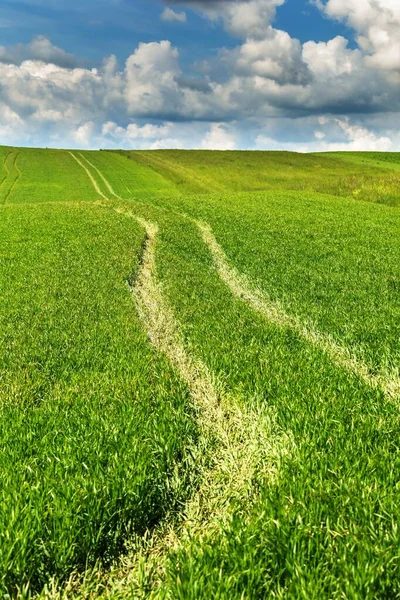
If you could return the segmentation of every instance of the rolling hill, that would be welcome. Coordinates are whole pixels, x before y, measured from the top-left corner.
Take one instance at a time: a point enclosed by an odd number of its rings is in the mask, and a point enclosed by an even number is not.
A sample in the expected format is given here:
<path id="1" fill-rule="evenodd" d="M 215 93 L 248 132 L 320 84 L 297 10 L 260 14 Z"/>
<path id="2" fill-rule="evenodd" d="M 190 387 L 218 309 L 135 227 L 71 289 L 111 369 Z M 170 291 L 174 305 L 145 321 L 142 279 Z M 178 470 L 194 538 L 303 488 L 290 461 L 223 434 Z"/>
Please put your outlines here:
<path id="1" fill-rule="evenodd" d="M 181 600 L 263 598 L 322 599 L 397 598 L 400 593 L 399 562 L 400 400 L 400 155 L 368 153 L 299 155 L 291 153 L 180 151 L 77 151 L 1 147 L 0 152 L 0 344 L 0 595 L 5 598 L 153 598 Z"/>

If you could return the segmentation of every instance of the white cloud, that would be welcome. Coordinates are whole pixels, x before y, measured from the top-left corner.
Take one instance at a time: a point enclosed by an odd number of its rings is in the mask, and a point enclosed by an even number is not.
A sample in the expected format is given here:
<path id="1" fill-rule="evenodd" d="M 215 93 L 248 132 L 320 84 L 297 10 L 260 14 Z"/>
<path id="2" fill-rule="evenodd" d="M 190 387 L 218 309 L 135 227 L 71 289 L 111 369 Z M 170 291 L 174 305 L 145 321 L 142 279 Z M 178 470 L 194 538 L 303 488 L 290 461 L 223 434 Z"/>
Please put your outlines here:
<path id="1" fill-rule="evenodd" d="M 77 128 L 77 129 L 73 134 L 73 138 L 76 143 L 81 147 L 89 147 L 95 130 L 95 125 L 91 120 L 82 125 Z"/>
<path id="2" fill-rule="evenodd" d="M 170 41 L 162 41 L 158 43 L 139 44 L 138 49 L 127 59 L 125 73 L 126 84 L 125 89 L 125 97 L 129 114 L 139 115 L 150 114 L 169 114 L 176 113 L 181 105 L 182 95 L 176 80 L 181 73 L 178 61 L 179 55 L 177 49 L 172 47 Z"/>
<path id="3" fill-rule="evenodd" d="M 318 4 L 322 11 L 328 16 L 345 22 L 355 30 L 359 46 L 367 55 L 365 61 L 368 66 L 380 69 L 400 71 L 400 2 L 396 0 L 327 0 L 325 3 L 319 0 Z"/>
<path id="4" fill-rule="evenodd" d="M 365 127 L 351 124 L 348 118 L 343 120 L 337 119 L 336 122 L 344 131 L 348 138 L 348 143 L 343 145 L 339 144 L 328 144 L 330 148 L 338 150 L 340 149 L 356 151 L 386 151 L 393 150 L 393 143 L 390 138 L 383 136 L 380 137 L 370 131 Z"/>
<path id="5" fill-rule="evenodd" d="M 166 7 L 163 11 L 160 18 L 164 21 L 169 22 L 175 22 L 186 23 L 187 19 L 186 14 L 184 11 L 176 11 L 170 8 L 171 7 Z"/>
<path id="6" fill-rule="evenodd" d="M 136 123 L 131 123 L 126 127 L 120 127 L 114 122 L 109 121 L 102 126 L 101 133 L 104 139 L 109 138 L 124 146 L 128 143 L 131 143 L 138 140 L 156 140 L 168 136 L 170 132 L 172 125 L 171 123 L 165 123 L 162 125 L 146 124 L 141 126 Z"/>
<path id="7" fill-rule="evenodd" d="M 334 77 L 345 74 L 350 75 L 361 67 L 362 56 L 360 50 L 348 50 L 348 40 L 341 36 L 340 35 L 326 43 L 322 42 L 317 43 L 313 41 L 308 42 L 303 45 L 302 57 L 312 73 L 319 77 L 326 79 L 327 76 Z"/>
<path id="8" fill-rule="evenodd" d="M 285 0 L 251 0 L 247 2 L 229 3 L 220 3 L 223 7 L 222 17 L 225 23 L 226 29 L 232 34 L 244 39 L 264 39 L 268 34 L 268 28 L 275 15 L 276 8 L 281 5 L 284 4 Z"/>
<path id="9" fill-rule="evenodd" d="M 274 13 L 285 0 L 202 0 L 176 3 L 194 7 L 208 18 L 221 21 L 227 31 L 241 39 L 234 48 L 221 50 L 217 57 L 203 62 L 198 77 L 181 69 L 178 50 L 168 40 L 139 44 L 121 68 L 115 56 L 108 57 L 98 69 L 80 68 L 75 58 L 53 45 L 47 38 L 37 37 L 29 45 L 0 49 L 0 104 L 13 118 L 20 143 L 39 143 L 43 140 L 65 145 L 67 140 L 83 147 L 91 145 L 134 147 L 194 147 L 233 148 L 244 144 L 249 135 L 237 132 L 251 123 L 254 128 L 267 118 L 281 124 L 287 117 L 301 119 L 308 115 L 314 119 L 307 131 L 308 139 L 298 130 L 302 148 L 333 143 L 352 147 L 389 148 L 393 137 L 368 126 L 374 115 L 391 111 L 397 115 L 400 111 L 399 79 L 396 74 L 392 52 L 396 53 L 399 10 L 392 0 L 331 0 L 318 4 L 328 17 L 344 20 L 356 29 L 359 48 L 351 50 L 345 37 L 338 36 L 327 42 L 307 42 L 302 44 L 287 33 L 273 27 Z M 259 138 L 278 145 L 280 136 L 259 133 Z M 0 142 L 9 143 L 4 131 L 7 124 L 0 117 Z M 356 117 L 361 114 L 370 115 L 364 125 Z M 380 68 L 383 48 L 386 56 L 384 68 Z M 344 118 L 347 113 L 355 116 L 351 123 Z"/>
<path id="10" fill-rule="evenodd" d="M 291 141 L 279 141 L 268 135 L 262 133 L 257 136 L 255 141 L 257 148 L 269 150 L 277 149 L 299 152 L 324 152 L 347 151 L 394 151 L 400 147 L 399 143 L 395 141 L 386 135 L 380 135 L 369 129 L 364 125 L 357 123 L 352 123 L 348 117 L 336 118 L 326 116 L 316 120 L 325 128 L 325 131 L 320 130 L 314 131 L 314 139 L 306 142 L 300 141 L 296 141 L 294 133 Z M 337 139 L 341 138 L 341 141 L 328 141 L 332 137 Z M 310 124 L 304 123 L 305 128 Z"/>
<path id="11" fill-rule="evenodd" d="M 307 68 L 302 59 L 301 52 L 301 46 L 299 42 L 289 36 L 286 32 L 269 28 L 266 31 L 266 37 L 261 40 L 249 39 L 239 49 L 237 53 L 237 60 L 235 66 L 236 71 L 247 77 L 252 75 L 277 81 L 283 84 L 293 82 L 301 83 L 307 80 Z"/>
<path id="12" fill-rule="evenodd" d="M 202 0 L 175 0 L 175 4 L 186 4 L 197 10 L 210 19 L 216 21 L 221 20 L 226 30 L 233 35 L 242 39 L 260 39 L 264 38 L 269 26 L 275 15 L 276 8 L 284 4 L 286 0 Z"/>
<path id="13" fill-rule="evenodd" d="M 224 150 L 232 150 L 236 148 L 235 136 L 232 132 L 228 130 L 227 126 L 221 123 L 215 123 L 211 125 L 210 129 L 204 138 L 201 145 L 203 149 Z"/>
<path id="14" fill-rule="evenodd" d="M 18 144 L 21 135 L 24 135 L 25 131 L 25 125 L 23 119 L 8 106 L 0 102 L 0 139 L 4 140 L 4 142 L 10 145 L 13 144 Z"/>

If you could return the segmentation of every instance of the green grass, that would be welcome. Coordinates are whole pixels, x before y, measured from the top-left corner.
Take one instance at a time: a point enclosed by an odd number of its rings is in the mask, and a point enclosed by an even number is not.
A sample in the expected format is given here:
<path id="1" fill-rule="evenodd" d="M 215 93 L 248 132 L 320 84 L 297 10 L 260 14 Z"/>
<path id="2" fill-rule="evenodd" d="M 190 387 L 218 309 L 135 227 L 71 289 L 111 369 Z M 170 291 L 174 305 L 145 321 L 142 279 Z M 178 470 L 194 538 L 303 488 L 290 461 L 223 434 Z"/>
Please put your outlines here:
<path id="1" fill-rule="evenodd" d="M 0 249 L 1 281 L 0 336 L 2 351 L 0 361 L 0 595 L 20 589 L 40 590 L 52 575 L 61 581 L 74 570 L 92 566 L 99 560 L 106 564 L 123 550 L 125 541 L 134 533 L 143 533 L 182 500 L 189 490 L 187 449 L 196 430 L 188 412 L 187 392 L 166 363 L 151 350 L 135 315 L 133 303 L 125 282 L 135 274 L 144 233 L 135 223 L 99 208 L 51 207 L 8 207 L 0 213 Z"/>
<path id="2" fill-rule="evenodd" d="M 3 198 L 2 187 L 7 176 L 7 170 L 5 165 L 8 157 L 12 150 L 11 148 L 0 146 L 0 192 L 1 198 Z"/>
<path id="3" fill-rule="evenodd" d="M 396 375 L 400 362 L 400 270 L 399 155 L 362 154 L 306 155 L 248 152 L 81 152 L 76 152 L 109 201 L 100 206 L 89 202 L 101 200 L 84 169 L 65 152 L 21 150 L 16 163 L 21 173 L 14 186 L 12 173 L 6 180 L 12 189 L 0 211 L 0 427 L 0 593 L 15 596 L 24 585 L 48 598 L 42 589 L 53 577 L 60 586 L 74 572 L 84 574 L 84 582 L 66 592 L 67 597 L 86 598 L 191 600 L 261 598 L 319 600 L 400 598 L 400 566 L 399 545 L 400 417 L 398 401 L 337 364 L 319 347 L 287 325 L 270 322 L 245 300 L 235 297 L 219 275 L 193 218 L 209 223 L 230 264 L 294 318 L 334 340 L 375 373 Z M 185 504 L 204 483 L 212 487 L 216 470 L 204 471 L 215 447 L 196 449 L 202 426 L 181 375 L 148 340 L 125 281 L 135 282 L 143 254 L 144 231 L 133 218 L 114 211 L 115 207 L 159 225 L 155 276 L 175 318 L 186 352 L 206 365 L 222 403 L 271 418 L 271 445 L 276 451 L 272 468 L 261 451 L 255 472 L 248 463 L 249 490 L 230 496 L 216 490 L 215 514 L 202 521 L 201 510 L 177 545 L 172 543 L 168 528 L 176 529 L 188 510 Z M 146 533 L 145 540 L 157 531 L 156 550 L 142 546 L 139 564 L 134 554 L 107 571 L 133 539 Z M 47 199 L 56 205 L 26 206 Z M 244 426 L 242 442 L 253 439 Z M 65 195 L 54 193 L 57 180 Z M 200 462 L 193 459 L 199 451 L 206 453 Z M 12 150 L 2 148 L 0 162 Z M 108 185 L 85 157 L 104 175 Z"/>
<path id="4" fill-rule="evenodd" d="M 334 153 L 320 153 L 319 156 L 324 156 L 329 158 L 333 157 L 340 158 L 340 160 L 348 161 L 357 165 L 364 164 L 374 166 L 381 168 L 394 169 L 398 170 L 400 167 L 400 157 L 399 153 L 393 152 L 336 152 Z"/>
<path id="5" fill-rule="evenodd" d="M 13 149 L 11 148 L 5 153 L 2 166 L 2 174 L 0 182 L 0 198 L 2 204 L 7 204 L 10 200 L 11 196 L 15 189 L 20 176 L 20 172 L 17 164 L 20 153 L 19 149 Z"/>
<path id="6" fill-rule="evenodd" d="M 274 300 L 282 303 L 288 312 L 299 316 L 306 322 L 314 323 L 318 330 L 333 335 L 338 342 L 342 341 L 375 370 L 380 368 L 391 370 L 400 364 L 399 343 L 400 334 L 399 273 L 400 247 L 400 213 L 388 207 L 361 203 L 351 200 L 299 193 L 278 193 L 249 195 L 240 194 L 209 197 L 200 203 L 189 198 L 182 200 L 182 210 L 209 223 L 233 265 L 245 274 Z"/>
<path id="7" fill-rule="evenodd" d="M 14 203 L 33 203 L 52 202 L 81 201 L 85 200 L 96 201 L 98 197 L 85 174 L 68 152 L 59 150 L 31 149 L 24 148 L 19 151 L 17 163 L 20 172 L 20 176 L 16 182 L 7 202 Z M 71 188 L 71 181 L 74 182 Z"/>
<path id="8" fill-rule="evenodd" d="M 94 189 L 86 173 L 71 155 L 69 151 L 25 148 L 19 149 L 0 147 L 0 162 L 2 163 L 0 173 L 0 203 L 28 203 L 96 201 L 102 199 Z M 81 160 L 83 155 L 109 178 L 113 180 L 114 192 L 123 198 L 129 198 L 138 194 L 144 196 L 173 195 L 177 193 L 175 185 L 151 169 L 132 161 L 117 153 L 103 152 L 72 152 Z M 100 187 L 105 186 L 100 178 Z M 98 173 L 93 172 L 98 178 Z M 85 161 L 85 165 L 91 167 Z M 109 192 L 105 187 L 105 193 Z"/>
<path id="9" fill-rule="evenodd" d="M 145 198 L 176 195 L 180 193 L 192 195 L 216 192 L 299 191 L 317 192 L 383 204 L 399 205 L 400 161 L 397 153 L 362 153 L 298 154 L 287 152 L 237 152 L 161 150 L 157 151 L 123 151 L 81 152 L 112 181 L 115 192 L 123 198 L 138 196 Z M 7 202 L 40 202 L 96 200 L 98 196 L 85 173 L 66 150 L 18 149 L 17 165 L 21 173 L 7 198 Z M 10 190 L 0 189 L 0 200 Z M 9 181 L 12 186 L 17 175 L 16 171 Z M 74 188 L 70 189 L 70 176 L 74 177 Z M 7 148 L 1 147 L 0 161 Z"/>
<path id="10" fill-rule="evenodd" d="M 189 151 L 169 150 L 167 151 L 135 151 L 130 153 L 131 159 L 152 168 L 160 174 L 174 182 L 178 189 L 187 193 L 233 192 L 248 191 L 277 190 L 311 191 L 349 197 L 381 204 L 398 205 L 400 179 L 398 154 L 391 154 L 393 158 L 389 166 L 384 154 L 374 153 L 374 160 L 357 160 L 352 153 L 350 161 L 347 154 L 299 154 L 288 152 Z"/>
<path id="11" fill-rule="evenodd" d="M 130 198 L 138 195 L 146 197 L 150 196 L 171 195 L 178 193 L 176 187 L 169 179 L 165 178 L 150 168 L 142 165 L 137 162 L 129 160 L 128 153 L 124 154 L 113 152 L 101 151 L 103 152 L 82 152 L 83 156 L 87 157 L 89 161 L 103 173 L 107 179 L 113 182 L 113 188 L 116 194 L 123 198 Z"/>
<path id="12" fill-rule="evenodd" d="M 255 402 L 276 408 L 278 424 L 282 431 L 290 432 L 296 448 L 280 463 L 277 483 L 255 479 L 260 488 L 259 499 L 254 506 L 240 505 L 233 507 L 231 521 L 200 542 L 192 540 L 171 557 L 167 578 L 162 588 L 166 597 L 186 599 L 213 598 L 369 598 L 398 597 L 400 591 L 397 523 L 399 518 L 398 483 L 400 476 L 399 433 L 400 418 L 397 403 L 388 403 L 381 393 L 369 389 L 360 381 L 332 365 L 325 355 L 288 330 L 275 328 L 233 297 L 217 277 L 209 256 L 197 234 L 190 225 L 176 224 L 165 230 L 159 256 L 159 271 L 168 290 L 168 296 L 193 351 L 203 359 L 225 384 L 227 391 L 246 402 Z"/>

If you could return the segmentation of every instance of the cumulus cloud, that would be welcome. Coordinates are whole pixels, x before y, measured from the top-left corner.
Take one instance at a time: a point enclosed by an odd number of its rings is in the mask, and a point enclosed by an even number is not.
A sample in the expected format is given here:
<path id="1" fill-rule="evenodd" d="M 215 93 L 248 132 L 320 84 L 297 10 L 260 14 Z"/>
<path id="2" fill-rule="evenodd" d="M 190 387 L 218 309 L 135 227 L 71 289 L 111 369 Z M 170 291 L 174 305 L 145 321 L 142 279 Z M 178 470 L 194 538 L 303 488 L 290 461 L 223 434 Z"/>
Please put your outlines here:
<path id="1" fill-rule="evenodd" d="M 341 36 L 339 36 L 325 43 L 323 42 L 317 43 L 313 41 L 308 42 L 303 45 L 302 56 L 304 61 L 315 76 L 326 78 L 328 74 L 331 78 L 346 74 L 350 75 L 355 71 L 361 67 L 362 57 L 360 50 L 352 50 L 348 49 L 348 40 Z"/>
<path id="2" fill-rule="evenodd" d="M 262 39 L 268 31 L 268 27 L 275 16 L 276 8 L 282 5 L 287 0 L 195 0 L 191 1 L 183 0 L 172 0 L 176 4 L 185 4 L 199 11 L 207 17 L 215 21 L 221 20 L 228 32 L 237 37 L 244 39 L 250 38 L 255 39 Z"/>
<path id="3" fill-rule="evenodd" d="M 182 93 L 176 80 L 180 76 L 181 72 L 178 60 L 179 56 L 178 50 L 172 47 L 170 41 L 163 41 L 159 43 L 154 42 L 145 44 L 140 44 L 137 50 L 127 60 L 125 70 L 125 89 L 124 93 L 129 114 L 136 115 L 154 114 L 161 115 L 176 114 L 182 104 Z"/>
<path id="4" fill-rule="evenodd" d="M 377 76 L 370 82 L 368 72 L 360 66 L 362 59 L 360 51 L 348 50 L 344 38 L 337 38 L 326 44 L 309 43 L 303 46 L 284 32 L 273 30 L 265 40 L 248 40 L 229 53 L 225 59 L 230 61 L 229 77 L 221 82 L 208 77 L 200 79 L 185 76 L 180 65 L 178 50 L 168 41 L 140 44 L 121 69 L 115 57 L 108 58 L 99 69 L 68 68 L 37 60 L 25 60 L 20 65 L 0 63 L 0 101 L 25 123 L 25 129 L 31 136 L 41 129 L 60 139 L 69 130 L 76 131 L 73 139 L 83 145 L 88 144 L 99 124 L 114 122 L 123 143 L 133 142 L 140 137 L 135 127 L 128 127 L 131 119 L 155 119 L 162 122 L 181 121 L 213 121 L 217 123 L 216 129 L 210 132 L 210 139 L 217 143 L 217 136 L 227 132 L 220 124 L 235 119 L 242 120 L 289 115 L 316 114 L 325 112 L 377 112 L 398 107 L 399 101 L 397 86 L 386 83 Z M 116 139 L 110 129 L 105 139 L 111 142 Z M 172 141 L 180 138 L 169 136 Z"/>
<path id="5" fill-rule="evenodd" d="M 163 11 L 161 15 L 161 20 L 168 22 L 174 22 L 186 23 L 187 19 L 186 14 L 184 11 L 176 11 L 170 8 L 171 7 L 166 7 Z"/>
<path id="6" fill-rule="evenodd" d="M 159 124 L 141 121 L 140 122 L 131 122 L 125 127 L 119 126 L 116 122 L 108 121 L 98 126 L 91 122 L 84 123 L 72 132 L 71 141 L 78 147 L 87 147 L 89 137 L 94 147 L 152 149 L 186 148 L 191 149 L 214 149 L 227 150 L 236 148 L 236 140 L 238 133 L 235 126 L 222 123 L 164 122 Z"/>
<path id="7" fill-rule="evenodd" d="M 95 130 L 95 125 L 92 121 L 88 121 L 88 122 L 78 127 L 73 134 L 73 140 L 77 143 L 79 147 L 89 147 Z"/>
<path id="8" fill-rule="evenodd" d="M 6 140 L 9 145 L 15 144 L 17 145 L 22 136 L 26 135 L 26 131 L 25 124 L 22 118 L 8 106 L 5 104 L 0 102 L 0 140 Z"/>
<path id="9" fill-rule="evenodd" d="M 109 139 L 123 146 L 124 146 L 134 143 L 138 140 L 157 140 L 167 138 L 170 134 L 172 123 L 165 123 L 162 125 L 156 125 L 148 123 L 143 125 L 139 125 L 136 123 L 131 123 L 126 127 L 119 126 L 114 122 L 109 121 L 103 124 L 101 131 L 102 138 L 106 140 Z"/>
<path id="10" fill-rule="evenodd" d="M 238 49 L 235 67 L 236 72 L 241 74 L 246 77 L 253 76 L 269 79 L 283 84 L 288 83 L 306 83 L 309 79 L 305 62 L 303 61 L 301 45 L 298 41 L 290 37 L 286 32 L 269 28 L 264 39 L 249 39 Z"/>
<path id="11" fill-rule="evenodd" d="M 388 151 L 393 149 L 393 144 L 390 138 L 383 136 L 378 136 L 364 127 L 357 125 L 352 125 L 347 117 L 346 119 L 342 121 L 338 119 L 336 121 L 343 130 L 347 136 L 349 141 L 347 145 L 341 147 L 345 149 L 355 151 Z M 335 144 L 337 150 L 340 145 Z M 329 144 L 331 150 L 333 145 Z"/>
<path id="12" fill-rule="evenodd" d="M 318 6 L 328 17 L 337 19 L 345 22 L 355 30 L 358 45 L 366 54 L 366 64 L 371 67 L 388 70 L 400 71 L 400 3 L 396 0 L 326 0 L 325 2 L 318 0 Z"/>

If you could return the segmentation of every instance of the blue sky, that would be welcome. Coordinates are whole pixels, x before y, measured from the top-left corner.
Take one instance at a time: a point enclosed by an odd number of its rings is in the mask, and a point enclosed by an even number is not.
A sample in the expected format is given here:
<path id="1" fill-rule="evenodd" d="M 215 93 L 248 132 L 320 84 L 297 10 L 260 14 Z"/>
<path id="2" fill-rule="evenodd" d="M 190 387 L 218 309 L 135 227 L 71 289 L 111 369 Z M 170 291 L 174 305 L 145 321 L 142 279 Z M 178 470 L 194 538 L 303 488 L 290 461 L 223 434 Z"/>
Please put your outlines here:
<path id="1" fill-rule="evenodd" d="M 400 48 L 400 2 L 394 0 L 68 0 L 0 0 L 0 144 L 99 147 L 174 147 L 277 148 L 298 150 L 355 149 L 395 150 L 399 148 Z"/>
<path id="2" fill-rule="evenodd" d="M 165 22 L 159 18 L 166 4 L 157 0 L 68 0 L 41 1 L 37 0 L 0 0 L 1 12 L 0 22 L 7 23 L 1 30 L 3 46 L 29 42 L 36 34 L 44 35 L 50 38 L 54 44 L 87 60 L 91 63 L 101 62 L 106 55 L 115 54 L 121 61 L 125 60 L 140 42 L 149 42 L 167 39 L 184 51 L 183 58 L 188 64 L 195 61 L 199 54 L 212 54 L 222 46 L 233 47 L 237 41 L 226 33 L 221 25 L 210 26 L 209 22 L 192 10 L 186 8 L 187 22 L 184 27 L 178 22 Z M 278 8 L 274 24 L 278 29 L 282 29 L 301 41 L 327 41 L 338 35 L 346 35 L 353 42 L 351 30 L 338 21 L 326 18 L 315 5 L 307 0 L 289 0 Z"/>

